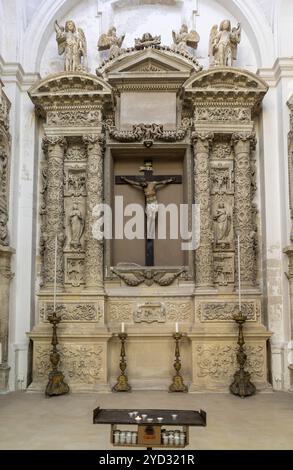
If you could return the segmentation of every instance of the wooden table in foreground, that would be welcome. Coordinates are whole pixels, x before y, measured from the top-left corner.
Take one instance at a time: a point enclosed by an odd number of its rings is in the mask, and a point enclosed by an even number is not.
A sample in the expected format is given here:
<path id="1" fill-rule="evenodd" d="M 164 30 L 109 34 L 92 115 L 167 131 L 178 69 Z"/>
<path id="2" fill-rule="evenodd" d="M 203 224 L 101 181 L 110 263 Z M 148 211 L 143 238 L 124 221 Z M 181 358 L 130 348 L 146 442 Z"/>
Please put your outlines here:
<path id="1" fill-rule="evenodd" d="M 147 419 L 142 420 L 138 423 L 130 414 L 134 410 L 104 409 L 96 408 L 93 413 L 93 424 L 111 425 L 110 443 L 115 447 L 146 447 L 151 450 L 153 447 L 158 448 L 179 448 L 183 449 L 189 445 L 189 426 L 207 426 L 206 416 L 206 412 L 201 410 L 199 411 L 185 410 L 181 411 L 173 410 L 137 410 L 138 416 L 147 415 Z M 114 435 L 118 432 L 118 427 L 124 426 L 135 426 L 134 431 L 137 431 L 137 443 L 115 443 Z M 180 429 L 181 433 L 185 433 L 185 443 L 178 445 L 174 443 L 167 445 L 163 443 L 162 437 L 164 432 L 168 433 L 167 427 Z M 129 430 L 120 429 L 126 434 Z M 162 418 L 162 421 L 158 422 L 158 418 Z M 176 419 L 171 415 L 177 415 Z M 146 421 L 153 420 L 153 422 Z"/>

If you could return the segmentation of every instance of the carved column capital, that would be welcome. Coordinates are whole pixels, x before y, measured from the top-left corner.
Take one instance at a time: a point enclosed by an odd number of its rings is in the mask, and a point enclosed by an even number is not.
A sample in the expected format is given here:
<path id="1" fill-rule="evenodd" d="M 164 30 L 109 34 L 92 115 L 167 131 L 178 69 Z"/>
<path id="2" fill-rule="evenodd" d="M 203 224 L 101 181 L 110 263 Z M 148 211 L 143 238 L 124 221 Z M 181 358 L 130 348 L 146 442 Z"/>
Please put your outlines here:
<path id="1" fill-rule="evenodd" d="M 67 141 L 65 137 L 63 136 L 45 136 L 43 139 L 42 145 L 42 149 L 46 152 L 51 148 L 49 147 L 54 147 L 56 146 L 64 148 L 64 151 L 67 147 Z"/>
<path id="2" fill-rule="evenodd" d="M 237 153 L 242 153 L 242 151 L 246 151 L 246 150 L 248 146 L 248 150 L 254 150 L 257 142 L 255 133 L 253 132 L 247 132 L 243 133 L 233 133 L 231 141 L 234 148 Z"/>
<path id="3" fill-rule="evenodd" d="M 213 142 L 214 138 L 214 133 L 210 132 L 193 132 L 191 136 L 191 140 L 194 146 L 195 145 L 200 146 L 203 150 L 208 151 L 209 151 Z"/>
<path id="4" fill-rule="evenodd" d="M 88 147 L 88 151 L 92 149 L 94 145 L 98 144 L 99 145 L 104 149 L 105 145 L 105 138 L 104 134 L 88 134 L 90 135 L 85 135 L 83 136 L 83 140 L 84 144 Z"/>

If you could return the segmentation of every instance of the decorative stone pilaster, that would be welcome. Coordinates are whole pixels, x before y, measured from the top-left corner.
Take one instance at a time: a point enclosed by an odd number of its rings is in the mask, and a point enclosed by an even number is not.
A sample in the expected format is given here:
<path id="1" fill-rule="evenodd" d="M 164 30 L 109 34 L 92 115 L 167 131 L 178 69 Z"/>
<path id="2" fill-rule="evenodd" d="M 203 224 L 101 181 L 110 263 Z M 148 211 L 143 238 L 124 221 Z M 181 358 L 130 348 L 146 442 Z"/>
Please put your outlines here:
<path id="1" fill-rule="evenodd" d="M 0 355 L 0 393 L 4 393 L 8 391 L 8 383 L 10 367 L 8 365 L 8 340 L 9 318 L 9 294 L 10 282 L 13 277 L 10 267 L 11 261 L 11 257 L 14 252 L 13 250 L 5 246 L 0 246 L 0 306 L 1 304 L 0 313 L 0 344 L 1 348 Z"/>
<path id="2" fill-rule="evenodd" d="M 55 260 L 55 244 L 56 234 L 58 239 L 57 256 L 57 286 L 62 288 L 64 277 L 63 246 L 64 244 L 64 212 L 63 189 L 64 158 L 64 154 L 66 147 L 66 138 L 58 136 L 46 136 L 43 141 L 43 148 L 47 156 L 47 181 L 46 204 L 46 222 L 43 235 L 45 249 L 44 254 L 44 276 L 45 286 L 51 286 L 54 282 Z"/>
<path id="3" fill-rule="evenodd" d="M 97 291 L 103 291 L 104 252 L 103 254 L 104 245 L 102 240 L 97 240 L 93 237 L 92 230 L 95 220 L 93 216 L 93 210 L 96 205 L 103 203 L 104 190 L 103 177 L 104 149 L 104 137 L 102 133 L 95 135 L 89 135 L 84 137 L 84 141 L 87 147 L 87 155 L 88 159 L 87 166 L 87 206 L 86 217 L 85 240 L 86 245 L 85 250 L 85 280 L 86 288 Z"/>
<path id="4" fill-rule="evenodd" d="M 211 144 L 215 135 L 208 133 L 193 133 L 192 138 L 194 145 L 194 175 L 195 203 L 200 205 L 200 245 L 195 254 L 196 287 L 213 287 L 213 280 L 214 276 L 213 267 L 213 231 L 211 209 L 210 180 L 210 156 Z"/>
<path id="5" fill-rule="evenodd" d="M 290 305 L 290 321 L 291 329 L 290 338 L 289 349 L 290 347 L 289 354 L 289 363 L 290 361 L 289 367 L 292 372 L 291 373 L 291 391 L 293 388 L 293 246 L 290 246 L 284 249 L 284 253 L 288 256 L 289 263 L 288 268 L 288 272 L 287 276 L 289 281 L 289 285 Z"/>
<path id="6" fill-rule="evenodd" d="M 254 287 L 256 279 L 256 259 L 255 255 L 256 237 L 255 227 L 253 219 L 254 209 L 252 205 L 253 193 L 252 168 L 251 159 L 251 152 L 256 144 L 255 133 L 238 133 L 232 135 L 232 141 L 234 145 L 235 159 L 235 232 L 239 234 L 241 246 L 241 282 L 244 287 Z M 239 271 L 237 266 L 236 272 Z"/>

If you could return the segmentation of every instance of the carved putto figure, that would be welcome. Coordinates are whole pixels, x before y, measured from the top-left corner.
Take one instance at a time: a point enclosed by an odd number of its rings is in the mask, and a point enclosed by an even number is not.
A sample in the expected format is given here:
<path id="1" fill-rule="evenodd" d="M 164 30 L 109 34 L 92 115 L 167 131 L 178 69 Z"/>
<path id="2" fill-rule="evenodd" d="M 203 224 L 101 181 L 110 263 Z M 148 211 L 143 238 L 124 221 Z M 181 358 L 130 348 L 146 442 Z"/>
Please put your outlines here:
<path id="1" fill-rule="evenodd" d="M 117 36 L 115 27 L 111 27 L 108 32 L 107 34 L 102 34 L 99 39 L 98 44 L 98 50 L 101 51 L 110 50 L 109 55 L 110 58 L 114 58 L 118 57 L 121 52 L 121 47 L 125 37 L 125 34 L 119 37 Z"/>
<path id="2" fill-rule="evenodd" d="M 230 20 L 225 20 L 220 24 L 219 31 L 217 25 L 213 26 L 210 34 L 209 49 L 209 53 L 210 61 L 211 65 L 218 66 L 233 66 L 233 61 L 237 60 L 237 48 L 240 43 L 241 39 L 241 26 L 239 22 L 236 28 L 231 29 L 231 24 Z"/>
<path id="3" fill-rule="evenodd" d="M 216 246 L 218 245 L 225 246 L 229 244 L 229 236 L 231 228 L 231 216 L 229 212 L 226 208 L 224 203 L 219 203 L 218 208 L 214 217 L 215 227 L 215 242 Z"/>
<path id="4" fill-rule="evenodd" d="M 135 39 L 135 49 L 139 49 L 138 50 L 153 46 L 160 45 L 161 43 L 161 36 L 153 36 L 149 33 L 144 33 L 142 37 L 143 38 L 139 38 Z"/>
<path id="5" fill-rule="evenodd" d="M 183 52 L 189 52 L 188 47 L 192 48 L 193 49 L 197 49 L 198 44 L 200 40 L 200 37 L 198 33 L 194 30 L 188 31 L 188 28 L 186 24 L 182 24 L 180 31 L 177 34 L 174 30 L 172 33 L 174 43 L 173 47 L 176 51 Z"/>
<path id="6" fill-rule="evenodd" d="M 65 28 L 59 25 L 57 21 L 55 22 L 56 40 L 58 44 L 58 49 L 59 55 L 65 55 L 65 71 L 69 72 L 78 71 L 87 71 L 87 44 L 85 35 L 82 29 L 80 28 L 77 29 L 75 24 L 72 20 L 66 21 Z"/>
<path id="7" fill-rule="evenodd" d="M 70 246 L 74 249 L 77 249 L 81 248 L 81 243 L 80 241 L 84 231 L 85 225 L 84 217 L 83 217 L 82 213 L 79 208 L 78 203 L 74 203 L 72 207 L 71 211 L 69 215 L 69 221 L 71 236 Z"/>

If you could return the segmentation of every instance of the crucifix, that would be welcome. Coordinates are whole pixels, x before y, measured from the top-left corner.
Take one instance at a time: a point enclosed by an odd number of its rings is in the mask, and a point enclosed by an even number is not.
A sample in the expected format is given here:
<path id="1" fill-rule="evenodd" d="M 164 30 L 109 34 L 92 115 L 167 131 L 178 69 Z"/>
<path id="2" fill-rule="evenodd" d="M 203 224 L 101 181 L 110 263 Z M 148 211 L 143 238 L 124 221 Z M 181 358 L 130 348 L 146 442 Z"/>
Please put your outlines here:
<path id="1" fill-rule="evenodd" d="M 145 161 L 144 166 L 139 169 L 145 175 L 133 176 L 116 176 L 115 181 L 116 185 L 126 184 L 130 185 L 136 189 L 143 191 L 145 196 L 146 233 L 145 237 L 146 241 L 146 259 L 145 266 L 154 267 L 154 247 L 155 231 L 156 219 L 159 208 L 157 197 L 157 191 L 170 184 L 182 184 L 182 176 L 175 175 L 173 176 L 155 176 L 153 173 L 153 168 L 152 161 Z"/>

